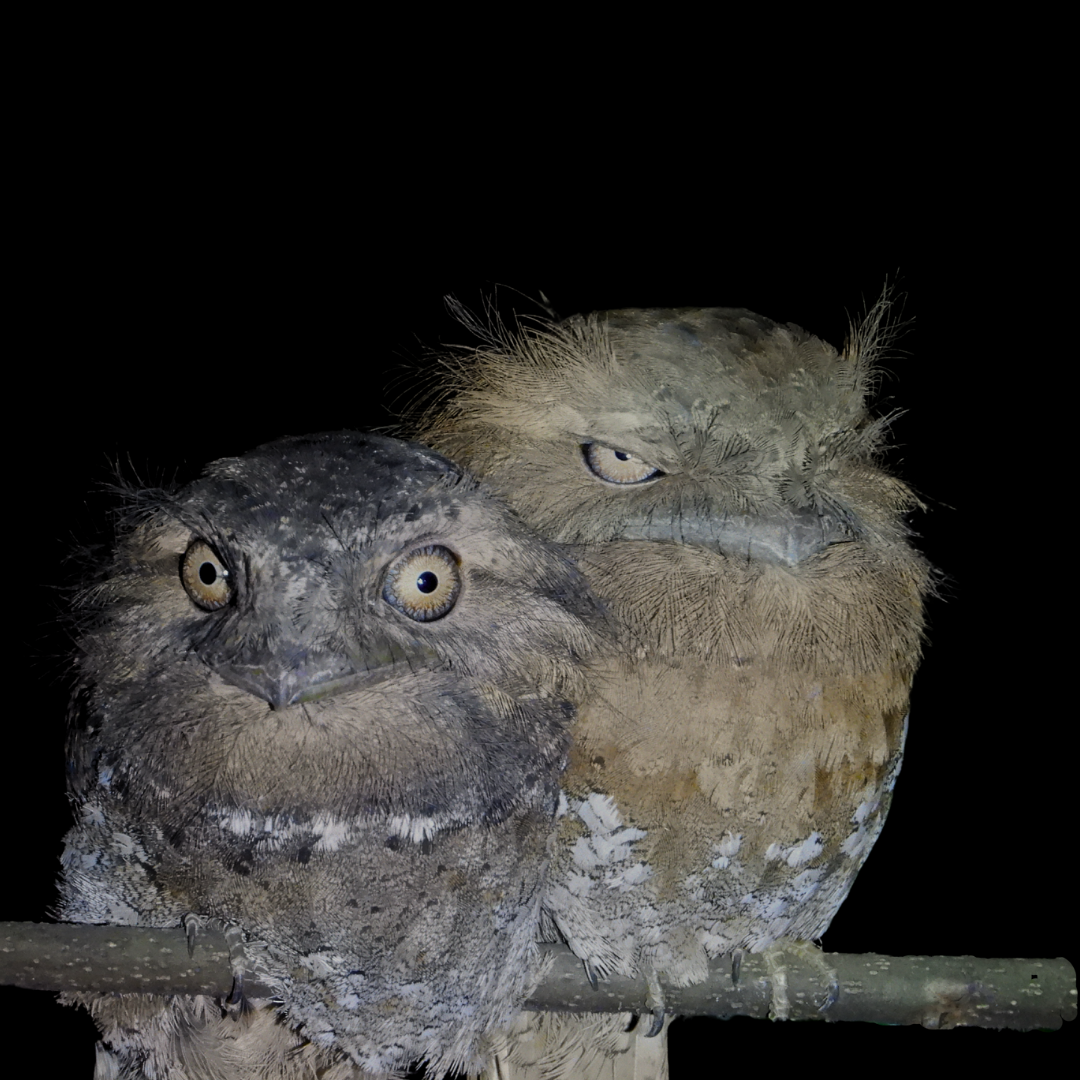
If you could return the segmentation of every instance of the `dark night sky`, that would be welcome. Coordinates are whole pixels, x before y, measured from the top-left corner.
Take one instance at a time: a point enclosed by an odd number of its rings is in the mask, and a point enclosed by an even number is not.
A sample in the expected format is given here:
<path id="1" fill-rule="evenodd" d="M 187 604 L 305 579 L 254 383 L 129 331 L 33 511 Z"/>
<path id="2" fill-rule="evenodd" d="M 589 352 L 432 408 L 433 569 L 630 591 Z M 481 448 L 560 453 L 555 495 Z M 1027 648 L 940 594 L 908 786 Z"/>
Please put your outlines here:
<path id="1" fill-rule="evenodd" d="M 19 596 L 20 707 L 7 721 L 8 786 L 17 804 L 0 918 L 41 919 L 47 908 L 68 813 L 63 787 L 64 637 L 57 627 L 70 547 L 97 534 L 109 500 L 98 490 L 117 459 L 129 477 L 191 479 L 204 463 L 285 434 L 384 424 L 386 387 L 423 362 L 424 348 L 467 337 L 443 311 L 447 292 L 474 308 L 497 288 L 501 309 L 531 310 L 527 298 L 543 291 L 559 314 L 626 306 L 742 305 L 841 344 L 848 320 L 898 275 L 912 324 L 882 392 L 909 413 L 895 425 L 895 466 L 930 506 L 916 521 L 924 549 L 947 576 L 946 597 L 930 607 L 930 645 L 916 683 L 904 770 L 883 836 L 824 942 L 831 951 L 1075 958 L 1075 888 L 1064 877 L 1074 860 L 1065 827 L 1075 816 L 1075 721 L 1056 684 L 1059 636 L 1042 595 L 1067 587 L 1059 574 L 1044 585 L 1042 571 L 1055 546 L 1025 536 L 1035 497 L 1017 489 L 1039 479 L 1001 472 L 1038 434 L 1000 416 L 1023 407 L 994 393 L 994 378 L 972 352 L 996 346 L 963 330 L 965 303 L 947 251 L 927 248 L 921 223 L 902 201 L 738 206 L 721 189 L 608 200 L 600 188 L 551 194 L 458 201 L 437 194 L 439 164 L 417 194 L 376 199 L 341 182 L 269 189 L 255 173 L 225 181 L 173 176 L 166 196 L 153 177 L 133 175 L 122 190 L 97 187 L 71 202 L 29 272 L 22 364 L 35 388 L 8 398 L 11 421 L 29 419 L 39 436 L 16 435 L 7 462 L 20 487 L 17 520 L 9 522 L 9 570 Z M 973 1071 L 1012 1052 L 1035 1060 L 1050 1036 L 838 1026 L 695 1021 L 691 1026 L 718 1062 L 791 1043 L 792 1052 L 854 1062 L 853 1050 L 897 1058 L 953 1054 Z M 48 1044 L 72 1048 L 72 1077 L 90 1076 L 92 1035 L 84 1019 L 35 993 L 4 991 L 10 1024 L 53 1024 Z M 697 1075 L 676 1053 L 689 1042 L 675 1031 L 672 1080 Z"/>

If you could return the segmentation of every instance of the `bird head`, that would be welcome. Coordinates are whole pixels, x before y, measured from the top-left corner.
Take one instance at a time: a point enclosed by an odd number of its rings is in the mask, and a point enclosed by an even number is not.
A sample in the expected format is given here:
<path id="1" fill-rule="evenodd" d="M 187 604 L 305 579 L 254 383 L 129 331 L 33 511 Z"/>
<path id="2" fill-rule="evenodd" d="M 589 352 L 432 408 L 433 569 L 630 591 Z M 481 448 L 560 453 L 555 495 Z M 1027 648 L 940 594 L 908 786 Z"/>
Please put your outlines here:
<path id="1" fill-rule="evenodd" d="M 213 462 L 200 480 L 177 492 L 135 496 L 112 557 L 78 603 L 79 687 L 74 706 L 73 775 L 94 778 L 100 788 L 192 813 L 210 802 L 235 812 L 356 815 L 387 813 L 473 819 L 513 804 L 525 774 L 554 787 L 579 686 L 577 661 L 591 649 L 594 605 L 574 568 L 445 457 L 420 446 L 378 436 L 342 432 L 278 440 L 242 456 Z"/>
<path id="2" fill-rule="evenodd" d="M 601 312 L 511 331 L 497 322 L 481 329 L 483 345 L 469 353 L 444 358 L 431 382 L 442 406 L 413 418 L 421 436 L 476 471 L 545 535 L 565 543 L 592 543 L 623 539 L 671 540 L 790 566 L 869 530 L 897 532 L 897 514 L 919 504 L 908 488 L 876 467 L 890 417 L 874 419 L 867 402 L 876 381 L 875 362 L 888 337 L 885 300 L 874 308 L 841 352 L 793 324 L 782 325 L 740 308 L 632 309 Z"/>

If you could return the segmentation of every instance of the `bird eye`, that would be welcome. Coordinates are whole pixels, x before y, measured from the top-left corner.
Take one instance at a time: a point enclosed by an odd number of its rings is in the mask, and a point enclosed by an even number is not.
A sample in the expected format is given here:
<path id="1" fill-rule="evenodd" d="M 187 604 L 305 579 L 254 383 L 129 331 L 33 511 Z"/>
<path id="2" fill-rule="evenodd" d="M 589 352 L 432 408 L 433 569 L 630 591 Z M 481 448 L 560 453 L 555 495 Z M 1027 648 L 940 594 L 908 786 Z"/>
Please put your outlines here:
<path id="1" fill-rule="evenodd" d="M 189 545 L 181 560 L 181 578 L 185 589 L 192 601 L 199 607 L 208 611 L 220 609 L 231 601 L 233 590 L 228 568 L 210 545 L 201 539 L 195 539 Z"/>
<path id="2" fill-rule="evenodd" d="M 583 446 L 584 460 L 594 475 L 607 482 L 624 485 L 641 483 L 663 475 L 660 469 L 652 466 L 636 454 L 594 443 Z"/>
<path id="3" fill-rule="evenodd" d="M 382 595 L 390 605 L 409 618 L 418 621 L 433 621 L 443 617 L 455 606 L 460 592 L 461 574 L 457 558 L 446 547 L 431 545 L 411 551 L 398 557 L 388 568 Z"/>

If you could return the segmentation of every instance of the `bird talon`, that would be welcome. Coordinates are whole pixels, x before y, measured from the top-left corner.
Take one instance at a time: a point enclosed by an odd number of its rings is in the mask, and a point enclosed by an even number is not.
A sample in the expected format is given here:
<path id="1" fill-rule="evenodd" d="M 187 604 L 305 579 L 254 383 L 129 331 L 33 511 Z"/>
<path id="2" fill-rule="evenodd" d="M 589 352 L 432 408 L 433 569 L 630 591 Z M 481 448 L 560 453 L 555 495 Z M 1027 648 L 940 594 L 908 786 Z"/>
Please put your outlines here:
<path id="1" fill-rule="evenodd" d="M 183 917 L 183 924 L 187 940 L 188 953 L 189 958 L 193 957 L 196 940 L 199 931 L 203 925 L 203 921 L 200 916 L 192 912 L 188 912 Z"/>
<path id="2" fill-rule="evenodd" d="M 648 969 L 647 973 L 648 991 L 645 1002 L 646 1008 L 651 1016 L 649 1028 L 644 1034 L 644 1038 L 655 1038 L 664 1027 L 665 1009 L 664 993 L 656 972 Z"/>
<path id="3" fill-rule="evenodd" d="M 654 1038 L 660 1033 L 664 1025 L 665 1013 L 662 1008 L 652 1012 L 650 1025 L 648 1030 L 644 1034 L 644 1038 Z"/>
<path id="4" fill-rule="evenodd" d="M 239 1020 L 250 1011 L 250 1006 L 244 992 L 244 972 L 237 972 L 234 976 L 231 990 L 224 1003 L 225 1011 L 234 1022 Z"/>
<path id="5" fill-rule="evenodd" d="M 834 973 L 830 980 L 826 996 L 823 1002 L 819 1007 L 818 1011 L 825 1014 L 838 1000 L 840 993 L 840 987 L 839 982 Z"/>
<path id="6" fill-rule="evenodd" d="M 226 1010 L 235 1021 L 250 1010 L 244 991 L 244 982 L 245 976 L 250 967 L 245 946 L 244 930 L 237 922 L 228 922 L 224 928 L 224 934 L 229 947 L 230 963 L 233 974 L 232 988 L 225 1000 Z"/>
<path id="7" fill-rule="evenodd" d="M 742 949 L 735 949 L 731 955 L 731 981 L 733 987 L 738 987 L 740 980 L 741 968 L 741 964 L 744 953 Z"/>

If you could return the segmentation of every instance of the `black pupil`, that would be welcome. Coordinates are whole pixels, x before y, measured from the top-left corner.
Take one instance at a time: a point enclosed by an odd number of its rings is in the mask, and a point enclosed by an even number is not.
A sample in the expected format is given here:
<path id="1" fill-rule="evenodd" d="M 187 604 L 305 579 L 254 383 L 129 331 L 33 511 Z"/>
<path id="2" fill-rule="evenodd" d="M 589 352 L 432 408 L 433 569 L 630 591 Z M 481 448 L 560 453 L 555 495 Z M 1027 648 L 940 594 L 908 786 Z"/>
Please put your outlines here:
<path id="1" fill-rule="evenodd" d="M 424 594 L 429 594 L 433 592 L 438 588 L 439 582 L 437 575 L 431 571 L 425 571 L 418 576 L 416 583 L 417 589 Z"/>
<path id="2" fill-rule="evenodd" d="M 207 561 L 200 564 L 198 571 L 199 580 L 206 586 L 211 586 L 216 582 L 218 575 L 216 567 L 213 563 Z"/>
<path id="3" fill-rule="evenodd" d="M 619 461 L 626 461 L 630 459 L 631 455 L 627 452 L 616 450 L 615 455 Z"/>

